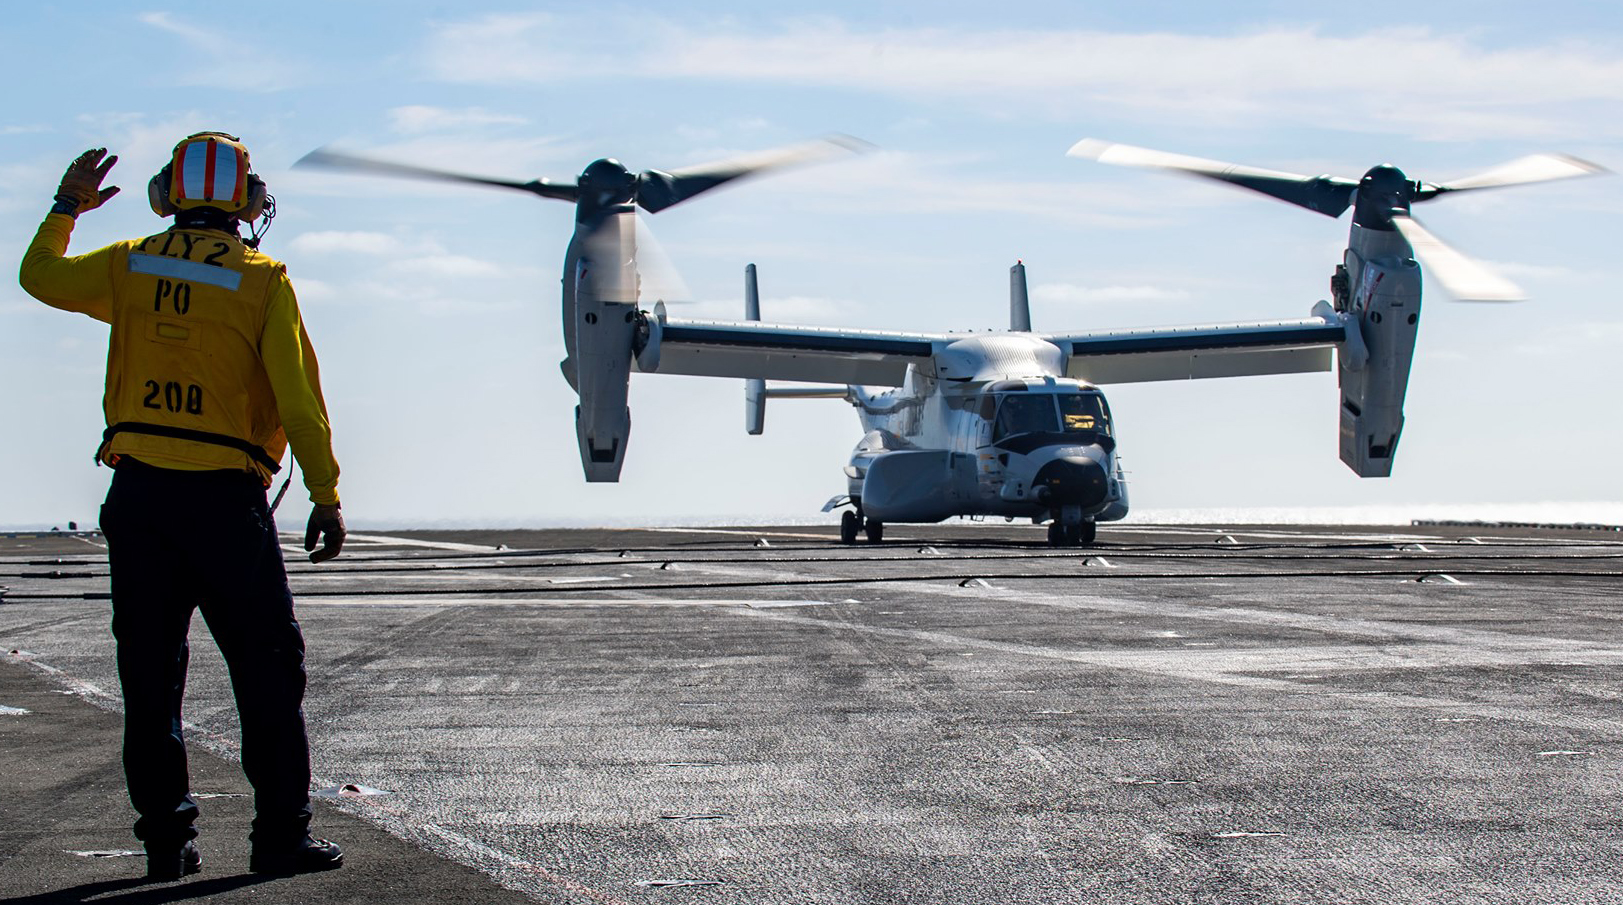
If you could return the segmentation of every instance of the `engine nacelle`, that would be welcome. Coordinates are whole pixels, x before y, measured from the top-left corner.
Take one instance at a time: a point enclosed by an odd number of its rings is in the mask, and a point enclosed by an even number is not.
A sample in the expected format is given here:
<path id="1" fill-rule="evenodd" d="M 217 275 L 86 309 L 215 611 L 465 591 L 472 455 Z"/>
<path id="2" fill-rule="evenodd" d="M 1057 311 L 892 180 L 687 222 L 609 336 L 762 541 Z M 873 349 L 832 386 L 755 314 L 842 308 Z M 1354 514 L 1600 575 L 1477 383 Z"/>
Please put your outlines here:
<path id="1" fill-rule="evenodd" d="M 573 359 L 579 403 L 576 409 L 577 436 L 584 474 L 588 482 L 618 482 L 629 437 L 630 419 L 628 404 L 630 368 L 639 329 L 633 224 L 630 216 L 610 217 L 593 237 L 598 240 L 577 260 L 575 276 L 575 319 Z"/>
<path id="2" fill-rule="evenodd" d="M 1343 346 L 1337 359 L 1340 391 L 1340 458 L 1361 477 L 1389 477 L 1404 423 L 1403 406 L 1417 337 L 1421 300 L 1421 274 L 1407 243 L 1397 231 L 1368 229 L 1355 225 L 1346 255 L 1346 284 L 1337 290 L 1336 308 L 1353 316 L 1366 354 L 1359 354 L 1354 341 Z"/>

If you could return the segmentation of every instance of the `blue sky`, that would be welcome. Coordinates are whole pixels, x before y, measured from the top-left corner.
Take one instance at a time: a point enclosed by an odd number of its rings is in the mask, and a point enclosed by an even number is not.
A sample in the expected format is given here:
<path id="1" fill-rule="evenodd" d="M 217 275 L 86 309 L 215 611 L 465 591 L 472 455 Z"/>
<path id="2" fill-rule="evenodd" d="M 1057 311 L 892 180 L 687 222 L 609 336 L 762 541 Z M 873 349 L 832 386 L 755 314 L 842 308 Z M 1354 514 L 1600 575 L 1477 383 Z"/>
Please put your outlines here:
<path id="1" fill-rule="evenodd" d="M 751 182 L 649 218 L 692 296 L 674 314 L 737 317 L 745 263 L 759 264 L 766 319 L 901 329 L 984 329 L 1004 325 L 1008 265 L 1027 262 L 1039 331 L 1301 317 L 1323 295 L 1348 225 L 1228 188 L 1065 158 L 1069 145 L 1089 136 L 1286 170 L 1354 176 L 1383 161 L 1438 182 L 1535 151 L 1558 150 L 1623 168 L 1623 30 L 1608 5 L 1440 3 L 1297 4 L 865 3 L 779 11 L 767 5 L 291 3 L 223 15 L 219 4 L 83 5 L 9 10 L 0 50 L 12 89 L 0 121 L 0 254 L 19 260 L 67 162 L 87 146 L 110 146 L 125 195 L 80 222 L 76 251 L 161 228 L 144 203 L 144 184 L 179 137 L 204 127 L 242 134 L 281 208 L 264 249 L 288 263 L 323 366 L 347 514 L 360 524 L 529 524 L 808 515 L 844 486 L 839 469 L 859 434 L 853 413 L 838 401 L 774 402 L 765 437 L 745 436 L 739 382 L 651 376 L 633 378 L 633 437 L 621 485 L 586 485 L 579 474 L 570 393 L 559 374 L 558 282 L 570 208 L 515 194 L 289 170 L 292 161 L 321 145 L 497 176 L 569 178 L 596 156 L 617 156 L 635 168 L 680 166 L 841 130 L 880 146 L 866 157 Z M 1395 477 L 1360 481 L 1336 459 L 1336 390 L 1331 374 L 1108 387 L 1139 509 L 1582 504 L 1613 512 L 1623 501 L 1613 462 L 1623 436 L 1610 391 L 1623 380 L 1616 232 L 1623 182 L 1613 177 L 1453 197 L 1417 211 L 1431 229 L 1518 281 L 1534 299 L 1515 306 L 1461 306 L 1430 286 Z M 105 327 L 34 303 L 13 284 L 0 287 L 0 376 L 10 412 L 0 449 L 0 526 L 92 521 L 108 475 L 90 463 L 99 433 Z M 283 519 L 301 519 L 306 505 L 293 493 Z"/>

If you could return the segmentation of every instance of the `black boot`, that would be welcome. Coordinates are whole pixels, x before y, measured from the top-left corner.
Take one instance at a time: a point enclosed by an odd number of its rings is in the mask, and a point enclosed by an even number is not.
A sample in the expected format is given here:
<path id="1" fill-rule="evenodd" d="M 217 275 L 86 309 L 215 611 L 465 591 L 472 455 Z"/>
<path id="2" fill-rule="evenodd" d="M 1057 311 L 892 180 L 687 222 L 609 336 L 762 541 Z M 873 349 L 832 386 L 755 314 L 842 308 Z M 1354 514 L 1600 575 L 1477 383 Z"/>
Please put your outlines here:
<path id="1" fill-rule="evenodd" d="M 195 874 L 200 871 L 202 861 L 200 853 L 194 841 L 188 840 L 178 847 L 171 845 L 147 846 L 147 876 L 149 880 L 160 881 L 171 881 L 178 880 L 185 875 Z"/>
<path id="2" fill-rule="evenodd" d="M 291 846 L 271 846 L 257 843 L 253 846 L 249 863 L 250 871 L 256 873 L 285 875 L 329 870 L 342 867 L 343 857 L 340 847 L 331 842 L 307 836 Z"/>

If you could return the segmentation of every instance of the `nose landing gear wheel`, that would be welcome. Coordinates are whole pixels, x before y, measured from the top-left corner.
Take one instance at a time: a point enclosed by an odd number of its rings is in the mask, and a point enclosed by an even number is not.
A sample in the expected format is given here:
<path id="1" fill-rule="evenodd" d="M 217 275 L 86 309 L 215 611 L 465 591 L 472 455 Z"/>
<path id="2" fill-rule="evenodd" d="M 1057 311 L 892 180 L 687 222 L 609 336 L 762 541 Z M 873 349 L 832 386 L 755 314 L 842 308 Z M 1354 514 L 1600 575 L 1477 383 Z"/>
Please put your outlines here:
<path id="1" fill-rule="evenodd" d="M 842 513 L 840 528 L 840 539 L 842 544 L 850 545 L 855 543 L 861 526 L 861 519 L 855 512 L 848 510 Z"/>
<path id="2" fill-rule="evenodd" d="M 870 518 L 865 521 L 865 529 L 868 542 L 872 544 L 877 544 L 882 542 L 883 536 L 883 523 Z"/>

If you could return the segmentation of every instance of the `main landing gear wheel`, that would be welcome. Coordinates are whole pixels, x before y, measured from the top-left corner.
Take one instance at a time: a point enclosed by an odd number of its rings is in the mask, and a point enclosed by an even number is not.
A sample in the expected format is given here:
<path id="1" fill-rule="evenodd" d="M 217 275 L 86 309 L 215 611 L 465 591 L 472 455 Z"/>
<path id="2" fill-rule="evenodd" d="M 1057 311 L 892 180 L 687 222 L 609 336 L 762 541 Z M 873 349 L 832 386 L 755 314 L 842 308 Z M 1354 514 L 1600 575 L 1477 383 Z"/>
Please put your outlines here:
<path id="1" fill-rule="evenodd" d="M 1056 520 L 1050 523 L 1048 527 L 1048 545 L 1057 547 L 1064 546 L 1090 545 L 1094 543 L 1096 536 L 1097 526 L 1095 522 L 1085 521 L 1077 525 L 1066 526 Z"/>
<path id="2" fill-rule="evenodd" d="M 855 544 L 859 533 L 865 533 L 868 542 L 875 544 L 882 542 L 884 526 L 880 521 L 864 517 L 859 510 L 847 510 L 842 513 L 840 527 L 840 539 L 842 544 Z"/>
<path id="3" fill-rule="evenodd" d="M 850 545 L 855 543 L 861 527 L 861 518 L 855 512 L 848 510 L 842 513 L 840 528 L 840 539 L 842 544 Z"/>

